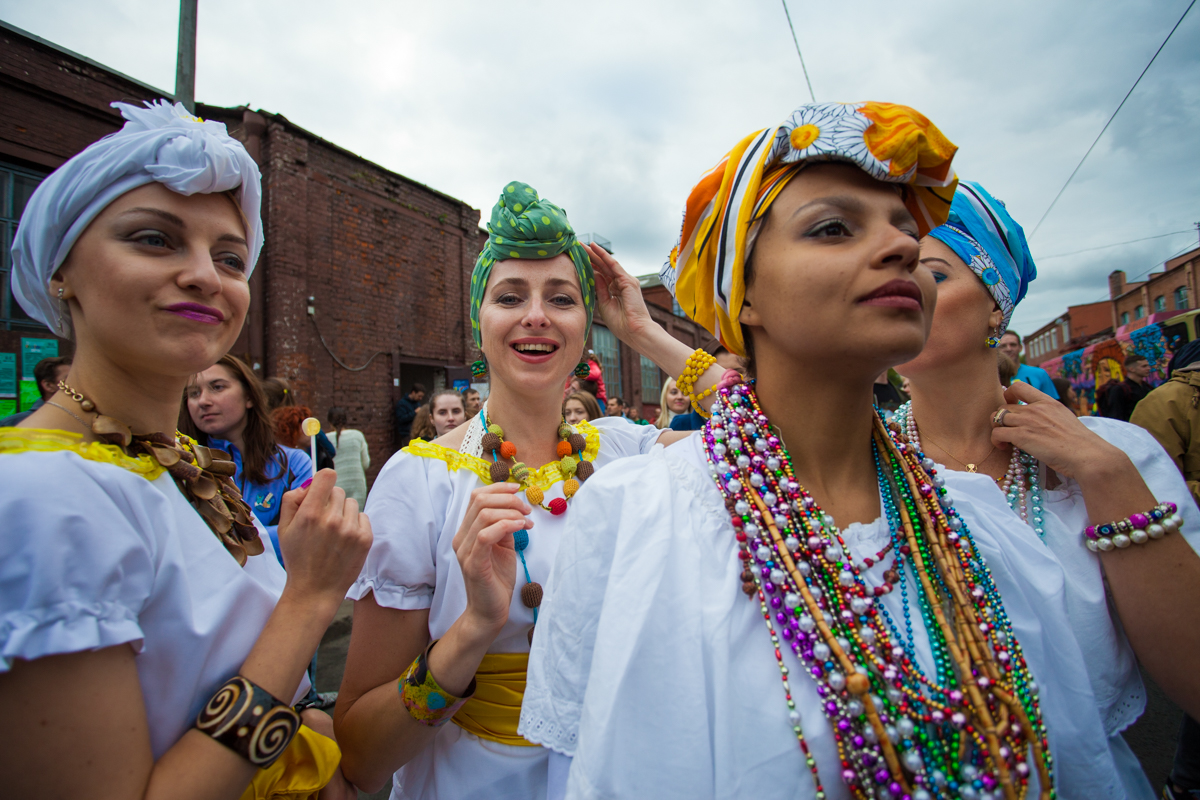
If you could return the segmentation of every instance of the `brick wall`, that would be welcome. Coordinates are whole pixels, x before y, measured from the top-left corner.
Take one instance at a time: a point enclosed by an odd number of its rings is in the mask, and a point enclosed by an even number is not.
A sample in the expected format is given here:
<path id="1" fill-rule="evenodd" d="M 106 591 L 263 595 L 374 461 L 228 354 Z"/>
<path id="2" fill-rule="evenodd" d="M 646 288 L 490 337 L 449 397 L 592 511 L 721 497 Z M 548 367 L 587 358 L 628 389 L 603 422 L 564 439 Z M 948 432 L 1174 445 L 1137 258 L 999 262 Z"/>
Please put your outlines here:
<path id="1" fill-rule="evenodd" d="M 462 202 L 389 171 L 297 127 L 280 114 L 200 106 L 202 116 L 221 119 L 259 161 L 264 183 L 264 225 L 267 240 L 252 289 L 261 298 L 233 352 L 246 355 L 265 377 L 282 376 L 292 381 L 298 396 L 323 421 L 332 405 L 346 407 L 351 426 L 364 432 L 372 455 L 371 480 L 394 450 L 392 406 L 412 381 L 427 383 L 464 377 L 474 356 L 469 327 L 469 277 L 479 246 L 479 212 Z"/>
<path id="2" fill-rule="evenodd" d="M 160 91 L 110 70 L 0 22 L 0 160 L 35 173 L 46 174 L 94 141 L 120 128 L 123 120 L 108 104 L 118 100 L 133 102 L 164 96 Z M 16 353 L 19 378 L 22 338 L 56 338 L 47 328 L 31 321 L 0 321 L 0 353 Z M 70 341 L 59 341 L 59 355 L 69 355 L 74 351 Z"/>
<path id="3" fill-rule="evenodd" d="M 282 115 L 200 105 L 199 115 L 224 122 L 258 162 L 263 173 L 265 248 L 251 283 L 252 302 L 245 329 L 232 351 L 257 365 L 263 377 L 279 375 L 292 379 L 302 400 L 323 420 L 331 405 L 346 405 L 352 425 L 364 431 L 372 450 L 371 478 L 393 452 L 391 406 L 400 393 L 392 382 L 465 377 L 471 359 L 467 289 L 470 271 L 479 246 L 479 212 L 462 202 L 386 170 L 293 125 Z M 92 142 L 118 129 L 123 120 L 108 104 L 116 100 L 135 102 L 169 95 L 0 22 L 0 160 L 47 173 Z M 0 352 L 20 353 L 21 336 L 51 337 L 44 327 L 0 323 Z M 356 371 L 339 367 L 318 336 L 318 327 L 332 353 Z M 315 317 L 306 313 L 312 296 Z"/>

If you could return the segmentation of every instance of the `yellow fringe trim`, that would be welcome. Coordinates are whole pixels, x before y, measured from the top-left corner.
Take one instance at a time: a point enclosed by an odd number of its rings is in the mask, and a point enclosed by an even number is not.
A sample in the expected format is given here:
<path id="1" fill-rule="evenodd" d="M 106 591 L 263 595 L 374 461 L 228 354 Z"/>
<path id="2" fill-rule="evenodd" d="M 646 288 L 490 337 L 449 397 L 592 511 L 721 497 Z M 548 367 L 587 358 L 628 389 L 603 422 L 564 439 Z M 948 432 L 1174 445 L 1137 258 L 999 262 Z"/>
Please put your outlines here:
<path id="1" fill-rule="evenodd" d="M 0 429 L 0 454 L 17 454 L 27 452 L 41 452 L 70 451 L 87 460 L 115 465 L 153 481 L 166 471 L 157 461 L 148 455 L 130 456 L 117 446 L 98 442 L 84 442 L 81 434 L 59 430 L 4 427 Z"/>
<path id="2" fill-rule="evenodd" d="M 475 473 L 486 484 L 491 484 L 490 472 L 491 462 L 462 452 L 416 438 L 402 451 L 418 457 L 438 459 L 444 461 L 452 472 L 461 469 L 467 469 Z M 559 460 L 554 460 L 531 472 L 526 485 L 546 491 L 552 485 L 563 480 Z M 574 425 L 579 433 L 585 437 L 586 443 L 583 453 L 584 460 L 594 461 L 600 449 L 600 431 L 585 420 Z"/>

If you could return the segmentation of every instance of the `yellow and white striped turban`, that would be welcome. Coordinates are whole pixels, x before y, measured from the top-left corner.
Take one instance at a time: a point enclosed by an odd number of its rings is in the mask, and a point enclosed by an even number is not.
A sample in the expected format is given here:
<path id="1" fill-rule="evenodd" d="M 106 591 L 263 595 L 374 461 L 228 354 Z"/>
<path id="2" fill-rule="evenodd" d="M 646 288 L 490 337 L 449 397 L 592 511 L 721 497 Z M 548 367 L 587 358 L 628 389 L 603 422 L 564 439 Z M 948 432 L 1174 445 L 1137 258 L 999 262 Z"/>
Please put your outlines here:
<path id="1" fill-rule="evenodd" d="M 927 118 L 909 107 L 887 103 L 868 102 L 851 104 L 825 103 L 800 106 L 783 124 L 749 134 L 702 177 L 688 196 L 680 238 L 659 275 L 687 315 L 713 333 L 730 352 L 745 356 L 745 345 L 738 317 L 745 297 L 744 268 L 764 215 L 787 183 L 805 164 L 822 161 L 841 161 L 855 164 L 877 180 L 906 185 L 905 201 L 923 235 L 946 221 L 958 182 L 950 163 L 957 149 Z"/>

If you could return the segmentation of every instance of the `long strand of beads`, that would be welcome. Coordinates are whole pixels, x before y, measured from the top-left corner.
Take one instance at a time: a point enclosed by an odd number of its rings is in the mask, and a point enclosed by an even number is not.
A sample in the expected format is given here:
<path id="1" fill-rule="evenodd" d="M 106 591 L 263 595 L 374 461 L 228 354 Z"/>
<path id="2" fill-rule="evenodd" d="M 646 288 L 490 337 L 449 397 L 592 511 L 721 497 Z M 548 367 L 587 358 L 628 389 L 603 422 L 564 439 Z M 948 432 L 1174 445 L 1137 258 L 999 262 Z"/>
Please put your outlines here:
<path id="1" fill-rule="evenodd" d="M 855 561 L 834 521 L 796 481 L 788 455 L 759 407 L 752 386 L 722 388 L 703 436 L 712 477 L 724 494 L 738 543 L 743 591 L 759 600 L 785 684 L 790 718 L 819 791 L 823 793 L 792 696 L 783 650 L 790 648 L 811 675 L 835 734 L 843 780 L 856 797 L 926 799 L 959 797 L 975 800 L 1015 799 L 1027 790 L 1029 771 L 1024 755 L 1032 747 L 1044 798 L 1053 797 L 1052 765 L 1032 679 L 990 574 L 961 518 L 957 515 L 932 464 L 916 447 L 892 438 L 878 420 L 875 435 L 876 466 L 896 560 L 883 586 L 867 587 L 862 575 L 876 559 Z M 898 583 L 906 596 L 908 580 L 900 575 L 910 573 L 934 658 L 934 679 L 925 674 L 878 601 Z M 905 602 L 907 629 L 913 627 Z"/>

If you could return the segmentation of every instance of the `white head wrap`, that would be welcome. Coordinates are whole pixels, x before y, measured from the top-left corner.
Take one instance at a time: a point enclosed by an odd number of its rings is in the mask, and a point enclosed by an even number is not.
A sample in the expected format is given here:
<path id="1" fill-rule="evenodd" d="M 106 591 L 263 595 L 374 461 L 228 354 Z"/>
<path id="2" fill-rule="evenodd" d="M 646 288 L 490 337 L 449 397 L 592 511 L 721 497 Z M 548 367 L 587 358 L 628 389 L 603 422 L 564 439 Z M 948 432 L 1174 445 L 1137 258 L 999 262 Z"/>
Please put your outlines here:
<path id="1" fill-rule="evenodd" d="M 50 294 L 49 283 L 84 230 L 110 203 L 129 191 L 155 181 L 182 195 L 222 192 L 240 188 L 239 201 L 250 249 L 245 274 L 251 274 L 263 245 L 260 171 L 241 143 L 229 136 L 224 124 L 192 117 L 182 105 L 160 100 L 141 108 L 123 103 L 111 103 L 128 120 L 122 129 L 92 144 L 45 179 L 34 192 L 23 213 L 12 248 L 13 264 L 11 282 L 14 295 L 26 312 L 65 337 L 71 329 L 64 305 Z"/>

